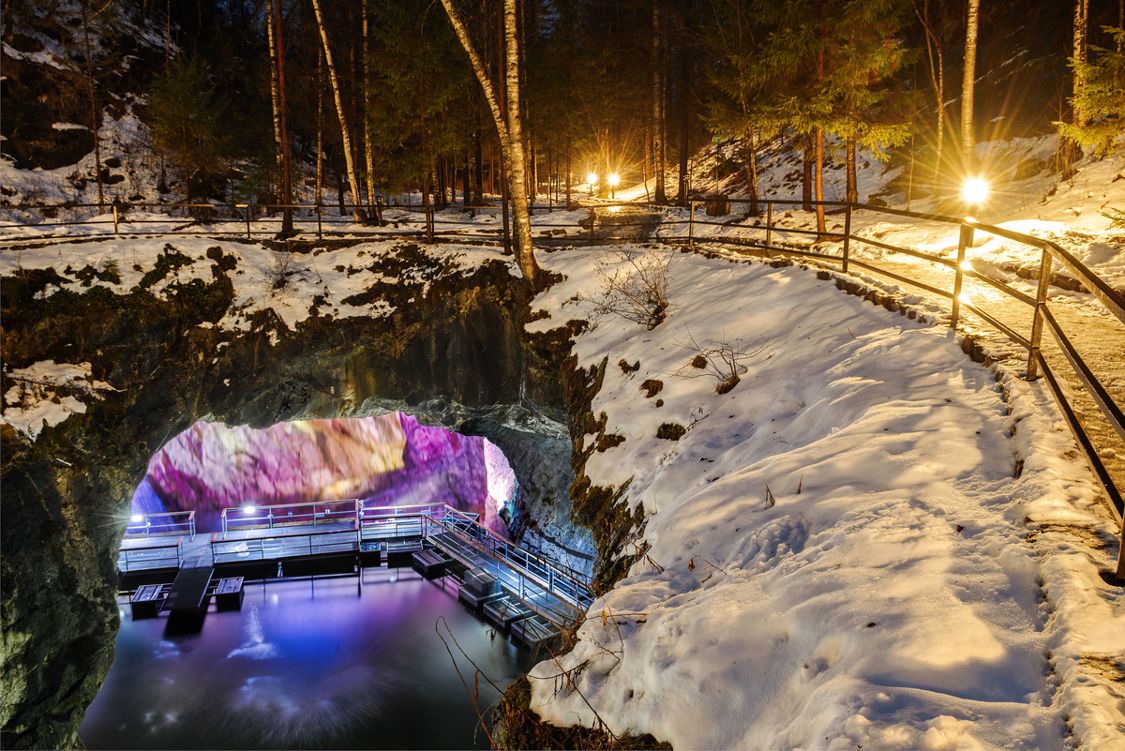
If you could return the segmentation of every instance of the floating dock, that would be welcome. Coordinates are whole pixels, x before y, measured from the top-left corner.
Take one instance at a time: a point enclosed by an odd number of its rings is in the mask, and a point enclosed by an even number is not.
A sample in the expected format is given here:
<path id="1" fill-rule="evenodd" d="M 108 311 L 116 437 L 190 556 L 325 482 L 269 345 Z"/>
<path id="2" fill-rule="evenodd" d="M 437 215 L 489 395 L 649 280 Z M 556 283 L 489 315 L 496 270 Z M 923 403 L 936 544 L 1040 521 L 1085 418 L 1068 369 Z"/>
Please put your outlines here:
<path id="1" fill-rule="evenodd" d="M 296 577 L 357 576 L 367 567 L 413 568 L 429 580 L 453 575 L 458 581 L 458 600 L 529 648 L 554 643 L 564 629 L 581 617 L 593 602 L 588 578 L 522 548 L 481 526 L 477 517 L 441 504 L 379 508 L 359 500 L 226 508 L 222 513 L 222 532 L 196 535 L 193 512 L 157 513 L 130 523 L 117 560 L 121 584 L 130 594 L 130 607 L 134 618 L 152 617 L 168 611 L 170 631 L 199 631 L 212 600 L 219 611 L 241 607 L 244 582 Z"/>

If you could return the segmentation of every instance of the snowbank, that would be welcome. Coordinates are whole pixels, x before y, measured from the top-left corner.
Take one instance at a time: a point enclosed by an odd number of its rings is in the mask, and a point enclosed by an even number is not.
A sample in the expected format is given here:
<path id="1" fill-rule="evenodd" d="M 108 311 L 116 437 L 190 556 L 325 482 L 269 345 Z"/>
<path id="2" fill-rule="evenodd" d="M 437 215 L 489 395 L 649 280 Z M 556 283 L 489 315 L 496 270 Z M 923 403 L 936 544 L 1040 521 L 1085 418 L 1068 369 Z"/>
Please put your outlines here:
<path id="1" fill-rule="evenodd" d="M 1114 534 L 1108 520 L 1095 516 L 1094 489 L 1079 458 L 1054 460 L 1055 445 L 1011 437 L 1018 420 L 1045 412 L 1042 391 L 1028 385 L 1013 416 L 994 374 L 967 361 L 949 329 L 911 321 L 839 292 L 807 271 L 675 254 L 671 261 L 668 318 L 653 330 L 606 315 L 575 341 L 581 366 L 608 359 L 607 377 L 592 407 L 625 442 L 592 457 L 586 468 L 595 485 L 628 485 L 627 502 L 650 515 L 642 542 L 652 546 L 624 580 L 594 605 L 572 652 L 532 669 L 533 708 L 551 723 L 595 725 L 599 717 L 613 733 L 649 732 L 679 748 L 891 748 L 1062 747 L 1066 717 L 1083 716 L 1080 740 L 1120 739 L 1119 686 L 1051 671 L 1047 650 L 1075 662 L 1117 645 L 1096 636 L 1125 626 L 1120 601 L 1102 608 L 1089 624 L 1065 619 L 1045 603 L 1039 580 L 1055 565 L 1070 569 L 1069 577 L 1051 576 L 1053 604 L 1097 590 L 1096 552 L 1081 545 L 1030 544 L 1024 519 L 1031 514 L 1081 523 L 1101 536 Z M 611 254 L 592 252 L 547 255 L 543 265 L 568 277 L 533 303 L 551 315 L 528 328 L 545 330 L 590 314 L 588 299 L 602 283 L 598 263 L 622 263 Z M 723 342 L 746 354 L 739 383 L 728 394 L 716 394 L 716 378 L 691 376 L 693 355 Z M 687 428 L 677 442 L 656 437 L 666 422 Z M 651 378 L 663 384 L 652 398 L 640 385 Z M 626 374 L 617 361 L 641 366 Z"/>

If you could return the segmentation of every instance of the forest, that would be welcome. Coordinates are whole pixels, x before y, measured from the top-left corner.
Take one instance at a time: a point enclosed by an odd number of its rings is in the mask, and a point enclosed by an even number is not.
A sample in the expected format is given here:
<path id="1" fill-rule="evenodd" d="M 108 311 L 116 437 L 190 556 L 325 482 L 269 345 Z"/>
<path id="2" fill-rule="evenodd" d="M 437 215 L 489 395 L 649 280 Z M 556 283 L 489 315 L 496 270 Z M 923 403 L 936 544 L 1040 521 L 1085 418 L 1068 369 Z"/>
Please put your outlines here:
<path id="1" fill-rule="evenodd" d="M 707 143 L 737 144 L 723 169 L 738 173 L 751 202 L 758 198 L 758 154 L 778 142 L 803 156 L 802 195 L 807 204 L 822 198 L 825 162 L 845 165 L 848 201 L 857 201 L 856 155 L 902 163 L 905 200 L 949 190 L 949 176 L 975 173 L 974 143 L 1058 130 L 1063 136 L 1051 168 L 1065 176 L 1084 148 L 1099 156 L 1109 148 L 1125 114 L 1124 0 L 855 0 L 827 3 L 822 0 L 466 0 L 325 3 L 318 0 L 233 0 L 226 2 L 152 0 L 83 1 L 58 5 L 81 15 L 62 21 L 34 5 L 9 2 L 5 53 L 65 22 L 74 32 L 80 69 L 70 93 L 93 152 L 99 204 L 105 199 L 98 133 L 107 107 L 129 101 L 151 131 L 151 148 L 160 161 L 159 191 L 164 195 L 281 205 L 302 201 L 337 205 L 360 222 L 378 221 L 380 197 L 412 190 L 440 208 L 456 200 L 469 205 L 507 192 L 509 166 L 482 81 L 490 82 L 501 110 L 516 90 L 523 192 L 569 201 L 577 186 L 604 191 L 585 177 L 614 174 L 627 184 L 643 183 L 649 201 L 683 203 L 693 192 L 691 159 Z M 44 130 L 44 96 L 15 69 L 5 86 L 4 150 L 19 168 L 39 166 L 35 129 Z M 125 17 L 160 40 L 140 45 L 115 26 Z M 483 75 L 476 75 L 465 45 L 471 48 Z M 505 11 L 513 13 L 511 34 L 505 33 Z"/>

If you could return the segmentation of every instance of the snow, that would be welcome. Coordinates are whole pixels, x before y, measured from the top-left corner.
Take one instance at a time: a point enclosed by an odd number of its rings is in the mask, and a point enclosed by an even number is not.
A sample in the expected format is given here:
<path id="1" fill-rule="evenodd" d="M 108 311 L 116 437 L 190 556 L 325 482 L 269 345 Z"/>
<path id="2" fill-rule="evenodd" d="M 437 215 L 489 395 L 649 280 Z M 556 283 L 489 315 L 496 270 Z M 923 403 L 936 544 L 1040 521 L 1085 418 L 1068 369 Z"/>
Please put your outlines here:
<path id="1" fill-rule="evenodd" d="M 4 408 L 0 424 L 8 424 L 34 441 L 43 428 L 58 425 L 74 414 L 86 413 L 86 403 L 77 397 L 98 399 L 98 391 L 112 389 L 109 384 L 91 379 L 90 363 L 68 364 L 46 359 L 24 368 L 5 370 L 5 378 L 14 384 L 3 395 Z"/>
<path id="2" fill-rule="evenodd" d="M 649 520 L 638 545 L 652 546 L 621 582 L 591 608 L 574 651 L 532 669 L 533 707 L 550 723 L 596 725 L 589 701 L 612 732 L 649 732 L 679 748 L 1058 748 L 1066 745 L 1067 717 L 1079 741 L 1121 741 L 1121 687 L 1080 667 L 1092 658 L 1119 659 L 1125 602 L 1096 577 L 1106 553 L 1068 538 L 1029 540 L 1025 517 L 1080 526 L 1110 540 L 1116 531 L 1097 503 L 1092 482 L 1076 458 L 1060 459 L 1060 433 L 1043 389 L 971 364 L 947 328 L 915 322 L 845 295 L 807 271 L 674 254 L 671 260 L 668 319 L 651 331 L 616 316 L 603 316 L 574 343 L 580 366 L 610 363 L 592 407 L 625 442 L 591 457 L 586 468 L 595 485 L 627 485 L 626 502 L 644 508 Z M 528 325 L 539 332 L 591 314 L 587 298 L 600 284 L 599 264 L 623 262 L 609 251 L 546 254 L 542 264 L 568 277 L 533 302 L 551 316 Z M 740 382 L 729 394 L 718 395 L 713 378 L 685 378 L 693 339 L 704 349 L 727 340 L 749 353 Z M 688 432 L 676 442 L 655 438 L 664 422 L 679 422 Z M 650 377 L 664 381 L 661 408 L 638 387 Z M 640 371 L 624 373 L 616 362 L 640 362 Z M 1011 415 L 1002 389 L 1012 391 Z"/>
<path id="3" fill-rule="evenodd" d="M 221 253 L 225 263 L 235 262 L 234 268 L 226 272 L 234 287 L 234 300 L 224 317 L 213 325 L 225 331 L 248 331 L 255 313 L 271 309 L 289 331 L 313 314 L 315 298 L 323 297 L 318 313 L 340 319 L 357 316 L 383 317 L 393 313 L 393 307 L 381 299 L 366 303 L 349 303 L 348 298 L 367 291 L 376 283 L 394 284 L 400 280 L 371 269 L 376 260 L 399 255 L 402 240 L 366 242 L 339 249 L 316 248 L 310 253 L 279 252 L 257 244 L 219 242 L 208 238 L 188 237 L 171 239 L 108 239 L 76 244 L 53 244 L 0 254 L 0 275 L 9 276 L 23 270 L 52 268 L 75 282 L 66 288 L 81 292 L 90 283 L 124 295 L 138 286 L 163 258 L 180 259 L 165 275 L 148 288 L 155 294 L 166 298 L 177 289 L 194 281 L 211 282 L 217 261 L 212 257 Z M 510 258 L 491 248 L 469 246 L 454 248 L 439 247 L 429 252 L 450 266 L 451 271 L 470 272 L 490 260 L 508 264 L 513 274 L 518 274 Z M 114 274 L 119 281 L 77 281 L 77 273 L 88 267 L 104 275 Z M 406 281 L 418 284 L 421 293 L 428 289 L 429 280 L 414 276 L 419 271 L 408 268 Z M 60 291 L 60 285 L 49 285 L 42 295 L 48 298 Z"/>

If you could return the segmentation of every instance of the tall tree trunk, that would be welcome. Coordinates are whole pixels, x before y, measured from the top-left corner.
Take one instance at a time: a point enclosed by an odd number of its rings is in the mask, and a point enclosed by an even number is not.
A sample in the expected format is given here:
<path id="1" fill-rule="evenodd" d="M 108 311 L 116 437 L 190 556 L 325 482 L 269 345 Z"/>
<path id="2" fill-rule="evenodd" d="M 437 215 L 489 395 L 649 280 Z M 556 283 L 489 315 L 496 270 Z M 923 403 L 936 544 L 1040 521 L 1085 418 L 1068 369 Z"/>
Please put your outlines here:
<path id="1" fill-rule="evenodd" d="M 755 132 L 751 131 L 747 137 L 746 177 L 749 194 L 749 216 L 760 216 L 759 197 L 759 180 L 756 155 L 757 147 Z"/>
<path id="2" fill-rule="evenodd" d="M 684 206 L 688 206 L 689 178 L 688 170 L 690 154 L 690 110 L 692 53 L 690 27 L 693 11 L 691 0 L 680 0 L 679 34 L 681 41 L 679 75 L 679 105 L 678 109 L 679 119 L 679 163 L 677 197 L 678 202 Z"/>
<path id="3" fill-rule="evenodd" d="M 846 155 L 846 200 L 850 203 L 858 203 L 858 195 L 856 167 L 856 142 L 854 138 L 848 138 L 845 145 Z"/>
<path id="4" fill-rule="evenodd" d="M 540 272 L 533 253 L 530 214 L 527 194 L 524 188 L 525 182 L 526 159 L 523 151 L 522 114 L 520 107 L 520 50 L 516 0 L 504 0 L 507 65 L 506 73 L 507 83 L 508 128 L 511 154 L 509 176 L 512 196 L 517 252 L 517 262 L 533 287 L 538 287 Z"/>
<path id="5" fill-rule="evenodd" d="M 379 209 L 375 194 L 374 144 L 372 139 L 371 126 L 372 92 L 370 68 L 370 56 L 368 4 L 367 0 L 362 0 L 360 11 L 362 15 L 362 76 L 363 106 L 362 117 L 363 123 L 365 162 L 367 189 L 367 205 L 369 216 L 373 217 L 378 224 L 381 220 Z"/>
<path id="6" fill-rule="evenodd" d="M 484 165 L 482 143 L 480 128 L 478 123 L 474 130 L 473 141 L 473 156 L 474 162 L 473 166 L 474 182 L 474 192 L 479 203 L 485 204 L 484 196 L 485 192 L 484 187 Z"/>
<path id="7" fill-rule="evenodd" d="M 973 116 L 977 41 L 979 26 L 979 18 L 980 0 L 968 0 L 968 7 L 962 91 L 961 130 L 963 168 L 967 174 L 975 171 L 975 141 Z"/>
<path id="8" fill-rule="evenodd" d="M 1075 5 L 1073 35 L 1073 57 L 1075 62 L 1073 84 L 1074 103 L 1073 108 L 1073 122 L 1080 127 L 1086 125 L 1088 119 L 1087 114 L 1083 111 L 1078 99 L 1085 86 L 1085 72 L 1082 65 L 1087 61 L 1087 47 L 1089 0 L 1076 0 Z"/>
<path id="9" fill-rule="evenodd" d="M 352 142 L 348 128 L 346 114 L 322 13 L 320 0 L 312 0 L 315 15 L 324 52 L 325 62 L 327 67 L 341 129 L 342 144 L 353 206 L 353 218 L 356 223 L 364 222 L 352 148 Z"/>
<path id="10" fill-rule="evenodd" d="M 572 209 L 572 185 L 571 146 L 570 136 L 568 132 L 566 139 L 565 170 L 565 190 L 566 210 Z"/>
<path id="11" fill-rule="evenodd" d="M 926 47 L 931 87 L 934 96 L 935 114 L 935 148 L 932 183 L 930 193 L 934 194 L 941 183 L 944 134 L 946 129 L 944 81 L 944 40 L 942 31 L 945 15 L 945 0 L 937 0 L 938 23 L 936 27 L 930 15 L 930 0 L 924 0 L 921 10 L 915 4 L 915 10 L 922 24 L 926 41 Z"/>
<path id="12" fill-rule="evenodd" d="M 823 204 L 824 198 L 824 132 L 822 128 L 818 127 L 815 132 L 815 168 L 814 195 L 817 202 L 815 209 L 818 235 L 823 237 L 826 233 L 825 208 Z"/>
<path id="13" fill-rule="evenodd" d="M 275 153 L 275 164 L 277 179 L 275 186 L 278 192 L 272 192 L 272 199 L 274 204 L 283 203 L 280 195 L 281 175 L 283 170 L 282 157 L 282 140 L 280 124 L 280 101 L 278 84 L 277 49 L 273 16 L 274 0 L 268 0 L 266 6 L 267 20 L 266 25 L 270 71 L 270 96 Z M 270 207 L 267 212 L 271 217 L 276 209 Z"/>
<path id="14" fill-rule="evenodd" d="M 323 52 L 318 49 L 317 74 L 316 137 L 316 169 L 314 201 L 319 210 L 323 195 L 323 166 L 324 162 L 323 143 L 323 95 L 325 82 L 324 77 Z"/>
<path id="15" fill-rule="evenodd" d="M 653 0 L 652 11 L 653 40 L 652 45 L 652 98 L 653 104 L 652 127 L 652 145 L 653 171 L 655 179 L 654 199 L 658 203 L 666 203 L 665 171 L 663 136 L 664 130 L 663 125 L 665 117 L 664 108 L 664 83 L 663 70 L 665 57 L 664 53 L 662 19 L 662 0 Z"/>
<path id="16" fill-rule="evenodd" d="M 818 234 L 818 240 L 826 233 L 825 208 L 822 202 L 824 198 L 824 128 L 818 125 L 815 131 L 815 177 L 814 190 L 817 203 L 815 208 Z M 823 45 L 817 54 L 816 71 L 817 82 L 822 82 L 825 76 L 826 57 Z"/>
<path id="17" fill-rule="evenodd" d="M 803 175 L 802 184 L 802 207 L 804 211 L 811 211 L 813 207 L 812 203 L 813 187 L 813 166 L 814 162 L 813 153 L 813 142 L 811 136 L 805 135 L 803 138 L 805 142 L 802 158 Z"/>
<path id="18" fill-rule="evenodd" d="M 277 109 L 277 127 L 278 147 L 281 171 L 280 175 L 281 201 L 284 205 L 283 216 L 282 235 L 288 236 L 293 234 L 291 171 L 291 149 L 287 127 L 287 105 L 285 81 L 283 23 L 281 8 L 281 0 L 270 0 L 271 25 L 275 28 L 271 36 L 276 49 L 272 55 L 276 65 Z"/>
<path id="19" fill-rule="evenodd" d="M 470 59 L 472 68 L 480 84 L 496 126 L 507 165 L 507 182 L 513 198 L 516 237 L 515 256 L 521 272 L 533 287 L 538 288 L 540 272 L 533 253 L 529 211 L 524 183 L 525 166 L 519 100 L 519 55 L 516 6 L 515 0 L 505 0 L 504 8 L 507 67 L 506 71 L 508 116 L 506 120 L 500 109 L 490 78 L 454 5 L 452 0 L 441 0 L 458 38 Z"/>
<path id="20" fill-rule="evenodd" d="M 100 145 L 99 128 L 99 107 L 96 92 L 89 29 L 89 0 L 82 0 L 82 17 L 84 41 L 84 52 L 87 84 L 90 108 L 91 130 L 95 160 L 95 169 L 99 210 L 103 209 L 105 204 Z"/>

